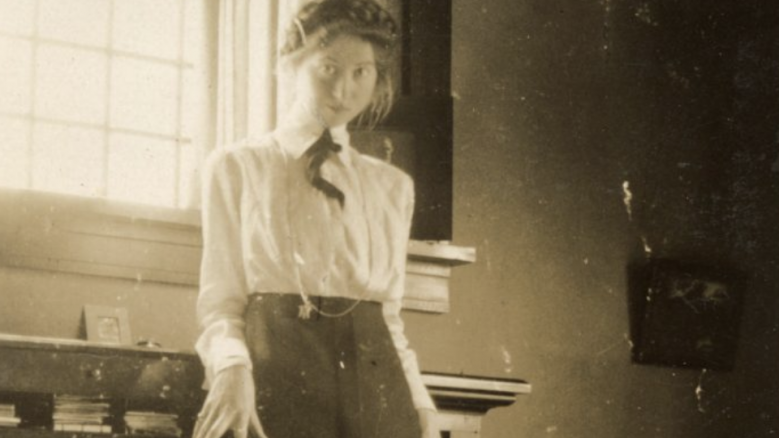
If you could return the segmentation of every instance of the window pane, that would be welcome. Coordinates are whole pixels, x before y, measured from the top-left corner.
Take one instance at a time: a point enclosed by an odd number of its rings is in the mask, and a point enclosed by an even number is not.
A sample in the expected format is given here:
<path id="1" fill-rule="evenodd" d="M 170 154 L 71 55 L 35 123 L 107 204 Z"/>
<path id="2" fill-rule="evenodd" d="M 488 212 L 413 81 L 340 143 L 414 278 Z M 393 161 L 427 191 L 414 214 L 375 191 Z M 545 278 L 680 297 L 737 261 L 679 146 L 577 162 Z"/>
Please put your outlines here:
<path id="1" fill-rule="evenodd" d="M 32 46 L 30 42 L 8 38 L 0 37 L 0 66 L 2 66 L 2 72 L 0 76 L 0 111 L 23 114 L 30 112 L 31 94 L 31 86 Z"/>
<path id="2" fill-rule="evenodd" d="M 140 136 L 120 134 L 114 134 L 111 138 L 109 158 L 109 175 L 108 194 L 110 198 L 142 203 L 166 206 L 175 206 L 176 142 L 160 140 Z"/>
<path id="3" fill-rule="evenodd" d="M 104 135 L 102 130 L 74 127 L 44 123 L 38 123 L 34 130 L 33 153 L 33 188 L 55 192 L 74 194 L 86 196 L 100 196 L 103 177 Z"/>
<path id="4" fill-rule="evenodd" d="M 169 135 L 176 135 L 178 72 L 176 67 L 145 61 L 116 57 L 112 69 L 111 115 L 111 126 Z"/>
<path id="5" fill-rule="evenodd" d="M 42 37 L 99 47 L 107 47 L 107 37 L 109 10 L 110 2 L 103 0 L 41 0 L 39 12 L 39 32 Z"/>
<path id="6" fill-rule="evenodd" d="M 38 51 L 38 79 L 36 91 L 36 112 L 41 116 L 63 120 L 94 123 L 104 123 L 105 108 L 106 68 L 107 60 L 106 55 L 79 49 L 55 47 L 43 44 Z"/>
<path id="7" fill-rule="evenodd" d="M 199 193 L 194 193 L 198 188 L 194 183 L 198 175 L 196 174 L 198 165 L 198 150 L 193 144 L 189 143 L 181 145 L 179 161 L 179 196 L 178 207 L 183 208 L 189 208 L 195 205 L 195 201 Z"/>
<path id="8" fill-rule="evenodd" d="M 208 56 L 207 50 L 209 46 L 209 36 L 206 30 L 206 23 L 210 18 L 206 0 L 198 0 L 194 1 L 185 1 L 184 5 L 185 9 L 184 14 L 186 18 L 185 20 L 183 54 L 183 59 L 188 62 L 196 63 L 204 57 Z"/>
<path id="9" fill-rule="evenodd" d="M 0 186 L 13 187 L 21 188 L 26 186 L 28 161 L 27 160 L 27 148 L 29 132 L 29 122 L 25 120 L 0 117 Z"/>
<path id="10" fill-rule="evenodd" d="M 198 133 L 197 126 L 202 131 L 202 126 L 204 113 L 208 107 L 207 95 L 203 90 L 204 87 L 196 81 L 202 80 L 192 68 L 183 70 L 183 92 L 182 101 L 181 128 L 180 132 L 182 137 L 188 138 L 192 138 Z"/>
<path id="11" fill-rule="evenodd" d="M 114 40 L 114 47 L 119 50 L 129 51 L 135 53 L 171 59 L 179 59 L 179 25 L 180 19 L 179 0 L 120 0 L 115 2 L 113 34 Z"/>
<path id="12" fill-rule="evenodd" d="M 29 35 L 32 33 L 35 2 L 30 0 L 0 0 L 0 31 L 6 32 L 14 34 Z"/>

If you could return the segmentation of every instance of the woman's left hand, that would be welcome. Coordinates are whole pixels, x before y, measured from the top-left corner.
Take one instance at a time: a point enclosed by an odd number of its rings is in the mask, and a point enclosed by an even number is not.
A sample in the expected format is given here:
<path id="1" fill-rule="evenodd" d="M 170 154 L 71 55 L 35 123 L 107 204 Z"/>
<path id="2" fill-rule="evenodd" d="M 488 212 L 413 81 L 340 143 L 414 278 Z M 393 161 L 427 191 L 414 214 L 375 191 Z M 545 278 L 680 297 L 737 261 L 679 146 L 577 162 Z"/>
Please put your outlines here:
<path id="1" fill-rule="evenodd" d="M 422 430 L 422 438 L 441 438 L 441 433 L 437 418 L 437 413 L 435 410 L 422 408 L 417 410 Z"/>

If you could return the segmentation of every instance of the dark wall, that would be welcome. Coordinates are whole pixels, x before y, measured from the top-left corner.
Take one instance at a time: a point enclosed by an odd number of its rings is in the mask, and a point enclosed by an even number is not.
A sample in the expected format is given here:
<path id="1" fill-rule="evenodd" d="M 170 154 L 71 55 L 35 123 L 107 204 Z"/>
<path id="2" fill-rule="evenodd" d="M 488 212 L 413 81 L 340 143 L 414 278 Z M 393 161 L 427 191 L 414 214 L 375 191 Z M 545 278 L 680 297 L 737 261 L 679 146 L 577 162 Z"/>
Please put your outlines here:
<path id="1" fill-rule="evenodd" d="M 425 368 L 530 379 L 534 392 L 511 407 L 495 410 L 484 422 L 488 437 L 764 437 L 779 432 L 779 386 L 772 377 L 779 362 L 779 338 L 777 317 L 779 174 L 770 168 L 777 159 L 779 57 L 777 8 L 769 2 L 653 1 L 491 0 L 454 3 L 453 87 L 455 98 L 454 242 L 477 247 L 478 263 L 456 271 L 452 313 L 428 320 L 411 315 L 409 327 Z M 736 367 L 729 372 L 632 364 L 626 266 L 651 257 L 690 260 L 742 270 L 748 279 Z M 625 183 L 632 197 L 626 205 Z"/>

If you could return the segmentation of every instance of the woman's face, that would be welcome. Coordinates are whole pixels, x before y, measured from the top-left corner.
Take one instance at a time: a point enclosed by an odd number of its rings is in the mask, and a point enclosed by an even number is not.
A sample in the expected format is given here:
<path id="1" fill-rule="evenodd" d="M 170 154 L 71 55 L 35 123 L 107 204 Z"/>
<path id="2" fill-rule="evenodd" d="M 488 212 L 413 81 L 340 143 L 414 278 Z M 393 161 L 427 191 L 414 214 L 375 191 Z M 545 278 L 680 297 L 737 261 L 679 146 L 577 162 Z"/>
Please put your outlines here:
<path id="1" fill-rule="evenodd" d="M 331 127 L 346 124 L 367 108 L 373 97 L 377 82 L 377 72 L 373 46 L 369 43 L 354 36 L 342 35 L 335 39 L 326 46 L 315 51 L 303 59 L 297 68 L 296 90 L 298 94 L 298 98 L 310 106 L 312 110 L 317 111 L 325 123 Z"/>

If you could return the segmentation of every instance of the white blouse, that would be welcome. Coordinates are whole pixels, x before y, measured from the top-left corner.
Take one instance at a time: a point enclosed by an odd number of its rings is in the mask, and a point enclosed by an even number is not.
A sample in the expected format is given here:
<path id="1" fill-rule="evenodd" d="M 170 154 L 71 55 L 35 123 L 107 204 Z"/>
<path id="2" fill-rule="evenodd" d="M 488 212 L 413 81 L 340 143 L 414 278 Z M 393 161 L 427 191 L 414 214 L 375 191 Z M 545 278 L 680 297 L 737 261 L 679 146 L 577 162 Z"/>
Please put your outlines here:
<path id="1" fill-rule="evenodd" d="M 244 311 L 251 293 L 280 293 L 299 294 L 300 284 L 307 295 L 356 299 L 382 303 L 384 317 L 399 355 L 416 408 L 436 409 L 421 378 L 415 353 L 409 348 L 400 314 L 404 285 L 405 267 L 414 196 L 413 182 L 410 177 L 395 167 L 376 159 L 362 155 L 351 147 L 345 126 L 331 129 L 332 138 L 344 148 L 321 167 L 321 175 L 344 193 L 345 203 L 342 209 L 337 200 L 327 197 L 304 178 L 305 152 L 319 137 L 324 129 L 317 121 L 299 111 L 268 137 L 215 151 L 206 162 L 203 187 L 203 222 L 204 246 L 197 311 L 202 332 L 196 344 L 196 349 L 206 369 L 206 386 L 221 369 L 235 365 L 252 366 L 244 338 Z"/>

